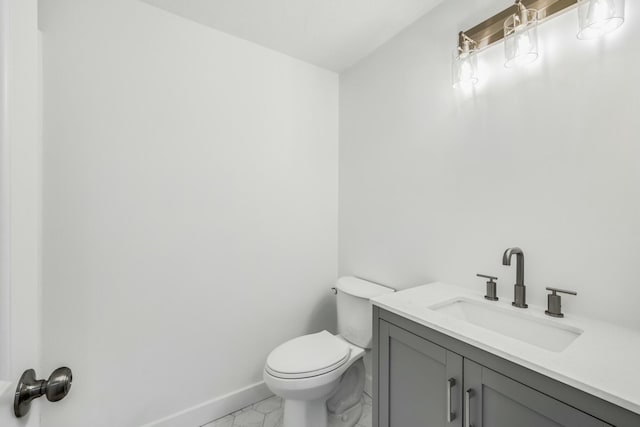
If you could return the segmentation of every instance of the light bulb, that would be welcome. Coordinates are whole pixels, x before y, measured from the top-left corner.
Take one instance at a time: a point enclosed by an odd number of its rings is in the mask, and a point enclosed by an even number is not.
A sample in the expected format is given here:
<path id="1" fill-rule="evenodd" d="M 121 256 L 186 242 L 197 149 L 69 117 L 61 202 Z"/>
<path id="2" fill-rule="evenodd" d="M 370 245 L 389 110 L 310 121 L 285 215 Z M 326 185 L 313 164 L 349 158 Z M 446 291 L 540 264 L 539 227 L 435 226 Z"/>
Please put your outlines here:
<path id="1" fill-rule="evenodd" d="M 472 79 L 473 75 L 474 74 L 473 69 L 469 61 L 468 60 L 468 56 L 467 54 L 467 58 L 461 58 L 460 71 L 460 77 L 461 81 L 467 81 L 471 79 Z"/>
<path id="2" fill-rule="evenodd" d="M 477 59 L 473 52 L 470 45 L 470 41 L 464 40 L 458 48 L 454 52 L 452 66 L 453 88 L 471 89 L 478 81 L 477 72 Z"/>
<path id="3" fill-rule="evenodd" d="M 478 81 L 476 68 L 475 57 L 473 57 L 469 54 L 462 54 L 456 59 L 454 59 L 454 88 L 470 88 L 475 85 Z"/>
<path id="4" fill-rule="evenodd" d="M 528 31 L 525 31 L 520 34 L 515 34 L 515 51 L 511 60 L 507 63 L 507 67 L 527 65 L 537 59 L 538 55 L 535 45 Z"/>
<path id="5" fill-rule="evenodd" d="M 591 39 L 600 37 L 618 28 L 624 21 L 624 0 L 578 0 L 578 13 L 580 29 L 578 35 L 578 39 Z"/>
<path id="6" fill-rule="evenodd" d="M 587 23 L 597 28 L 601 28 L 606 25 L 609 20 L 615 16 L 615 5 L 613 0 L 592 0 L 589 5 L 587 16 Z"/>
<path id="7" fill-rule="evenodd" d="M 537 11 L 532 9 L 526 9 L 519 3 L 521 9 L 518 13 L 513 15 L 506 20 L 504 25 L 505 41 L 505 67 L 510 67 L 526 65 L 536 60 L 538 56 L 537 25 Z"/>
<path id="8" fill-rule="evenodd" d="M 531 51 L 532 46 L 532 42 L 529 34 L 526 31 L 516 36 L 516 58 L 526 55 Z"/>

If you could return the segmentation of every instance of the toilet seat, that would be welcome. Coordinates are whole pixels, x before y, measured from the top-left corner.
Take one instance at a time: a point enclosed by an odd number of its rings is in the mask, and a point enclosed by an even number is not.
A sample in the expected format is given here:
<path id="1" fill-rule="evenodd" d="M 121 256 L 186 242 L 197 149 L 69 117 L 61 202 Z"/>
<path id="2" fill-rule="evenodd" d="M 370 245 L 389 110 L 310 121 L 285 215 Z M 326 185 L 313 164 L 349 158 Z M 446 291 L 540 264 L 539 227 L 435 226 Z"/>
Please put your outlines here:
<path id="1" fill-rule="evenodd" d="M 298 337 L 284 343 L 272 351 L 267 359 L 265 370 L 274 377 L 286 379 L 297 379 L 308 378 L 321 375 L 337 369 L 343 365 L 349 360 L 351 349 L 347 342 L 326 331 Z"/>

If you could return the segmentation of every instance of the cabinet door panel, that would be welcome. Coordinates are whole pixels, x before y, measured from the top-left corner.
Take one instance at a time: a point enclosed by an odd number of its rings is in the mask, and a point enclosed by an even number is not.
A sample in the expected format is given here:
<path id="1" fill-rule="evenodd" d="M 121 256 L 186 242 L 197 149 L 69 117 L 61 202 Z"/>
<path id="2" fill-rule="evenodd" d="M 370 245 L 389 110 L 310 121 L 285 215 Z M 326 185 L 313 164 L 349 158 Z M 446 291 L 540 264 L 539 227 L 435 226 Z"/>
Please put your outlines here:
<path id="1" fill-rule="evenodd" d="M 385 322 L 380 322 L 380 339 L 379 427 L 462 427 L 462 360 L 460 356 L 406 331 Z M 448 417 L 449 407 L 452 415 Z"/>
<path id="2" fill-rule="evenodd" d="M 475 427 L 601 427 L 609 425 L 593 417 L 487 368 L 465 359 L 464 363 L 465 383 L 465 391 L 470 391 L 470 426 Z"/>

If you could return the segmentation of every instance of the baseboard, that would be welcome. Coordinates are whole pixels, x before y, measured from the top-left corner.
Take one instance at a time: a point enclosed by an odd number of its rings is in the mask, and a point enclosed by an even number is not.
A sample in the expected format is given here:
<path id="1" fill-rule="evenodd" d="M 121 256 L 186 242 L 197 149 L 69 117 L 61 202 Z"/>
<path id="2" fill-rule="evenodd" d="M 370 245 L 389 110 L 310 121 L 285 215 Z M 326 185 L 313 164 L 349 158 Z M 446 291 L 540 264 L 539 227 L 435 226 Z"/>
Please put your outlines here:
<path id="1" fill-rule="evenodd" d="M 176 413 L 151 423 L 146 424 L 141 427 L 198 427 L 257 402 L 267 398 L 273 395 L 264 382 L 259 382 L 226 395 L 209 400 L 195 406 Z"/>

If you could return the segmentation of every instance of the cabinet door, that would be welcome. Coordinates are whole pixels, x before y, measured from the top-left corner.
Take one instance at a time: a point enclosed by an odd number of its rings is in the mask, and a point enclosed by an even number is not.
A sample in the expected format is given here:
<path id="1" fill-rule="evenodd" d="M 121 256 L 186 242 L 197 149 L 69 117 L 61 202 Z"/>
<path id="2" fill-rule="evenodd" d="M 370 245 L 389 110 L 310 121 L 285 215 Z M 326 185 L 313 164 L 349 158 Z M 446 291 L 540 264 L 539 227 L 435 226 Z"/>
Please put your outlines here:
<path id="1" fill-rule="evenodd" d="M 578 410 L 524 385 L 465 358 L 464 365 L 465 418 L 465 427 L 598 427 L 609 426 L 609 425 Z"/>
<path id="2" fill-rule="evenodd" d="M 430 342 L 384 321 L 380 321 L 379 340 L 378 427 L 462 427 L 462 357 Z"/>

